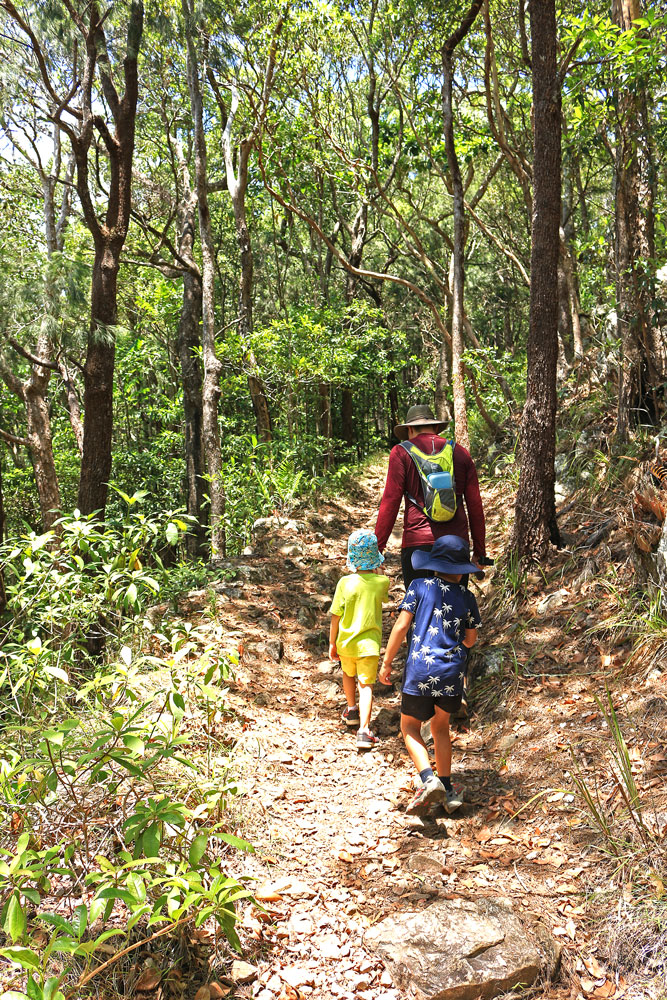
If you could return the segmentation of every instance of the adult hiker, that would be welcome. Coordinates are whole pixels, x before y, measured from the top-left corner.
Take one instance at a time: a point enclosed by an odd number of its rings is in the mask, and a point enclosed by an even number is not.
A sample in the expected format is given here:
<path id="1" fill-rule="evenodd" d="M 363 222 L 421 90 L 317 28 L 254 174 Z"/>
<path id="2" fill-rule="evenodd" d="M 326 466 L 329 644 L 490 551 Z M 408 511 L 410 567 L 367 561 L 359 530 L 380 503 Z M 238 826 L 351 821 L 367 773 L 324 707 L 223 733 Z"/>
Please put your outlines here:
<path id="1" fill-rule="evenodd" d="M 413 569 L 412 555 L 416 550 L 430 551 L 436 538 L 446 535 L 457 535 L 469 543 L 469 531 L 472 536 L 472 562 L 480 568 L 487 564 L 485 542 L 485 521 L 476 467 L 468 451 L 458 444 L 439 435 L 447 422 L 435 418 L 429 406 L 420 404 L 409 407 L 405 422 L 396 426 L 394 432 L 400 443 L 391 450 L 386 483 L 380 505 L 375 531 L 380 552 L 384 550 L 395 523 L 401 502 L 405 497 L 405 505 L 401 557 L 403 579 L 406 590 L 415 577 L 429 575 L 428 571 Z"/>

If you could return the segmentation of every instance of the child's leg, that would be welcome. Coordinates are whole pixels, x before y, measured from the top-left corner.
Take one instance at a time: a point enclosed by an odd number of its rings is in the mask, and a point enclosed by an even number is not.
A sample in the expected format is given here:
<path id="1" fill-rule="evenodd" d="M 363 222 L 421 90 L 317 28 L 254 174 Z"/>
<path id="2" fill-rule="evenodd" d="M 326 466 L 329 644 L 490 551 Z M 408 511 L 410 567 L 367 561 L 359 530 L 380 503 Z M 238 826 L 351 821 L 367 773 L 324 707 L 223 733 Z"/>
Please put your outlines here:
<path id="1" fill-rule="evenodd" d="M 451 715 L 436 705 L 435 714 L 431 721 L 431 732 L 434 742 L 434 747 L 438 777 L 442 780 L 451 776 L 451 769 L 452 751 L 449 724 Z"/>
<path id="2" fill-rule="evenodd" d="M 353 708 L 356 704 L 356 677 L 343 671 L 342 675 L 343 681 L 343 688 L 348 707 Z"/>
<path id="3" fill-rule="evenodd" d="M 364 683 L 359 678 L 358 682 L 359 698 L 360 726 L 358 727 L 362 730 L 368 730 L 370 726 L 370 722 L 373 702 L 373 692 L 372 685 Z"/>
<path id="4" fill-rule="evenodd" d="M 360 730 L 369 731 L 373 702 L 373 685 L 377 679 L 378 665 L 378 657 L 369 656 L 358 659 L 356 663 L 358 687 L 359 693 Z"/>
<path id="5" fill-rule="evenodd" d="M 401 713 L 401 731 L 407 751 L 418 772 L 421 772 L 430 767 L 429 755 L 421 734 L 422 721 L 416 718 Z"/>

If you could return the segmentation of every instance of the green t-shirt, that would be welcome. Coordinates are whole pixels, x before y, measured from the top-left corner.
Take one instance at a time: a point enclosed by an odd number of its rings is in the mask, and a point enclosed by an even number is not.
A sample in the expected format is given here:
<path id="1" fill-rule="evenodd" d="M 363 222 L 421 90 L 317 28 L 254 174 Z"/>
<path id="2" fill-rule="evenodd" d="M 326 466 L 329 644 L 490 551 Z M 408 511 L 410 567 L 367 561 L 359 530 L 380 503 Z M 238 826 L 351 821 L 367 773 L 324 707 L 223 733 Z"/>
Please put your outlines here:
<path id="1" fill-rule="evenodd" d="M 338 654 L 347 657 L 362 657 L 379 655 L 382 638 L 382 604 L 388 601 L 389 578 L 375 573 L 356 573 L 341 578 L 338 582 L 331 607 L 330 614 L 340 616 L 339 629 L 336 644 Z"/>

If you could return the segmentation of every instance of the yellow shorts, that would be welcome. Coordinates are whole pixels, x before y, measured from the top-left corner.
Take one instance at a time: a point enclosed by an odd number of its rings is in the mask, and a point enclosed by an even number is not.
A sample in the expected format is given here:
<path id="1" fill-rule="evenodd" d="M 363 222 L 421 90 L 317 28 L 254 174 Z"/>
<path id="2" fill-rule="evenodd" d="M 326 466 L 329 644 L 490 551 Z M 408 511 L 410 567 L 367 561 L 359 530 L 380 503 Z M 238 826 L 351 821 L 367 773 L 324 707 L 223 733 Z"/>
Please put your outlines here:
<path id="1" fill-rule="evenodd" d="M 375 683 L 377 678 L 379 662 L 379 655 L 360 657 L 347 657 L 340 655 L 341 666 L 344 673 L 352 677 L 357 677 L 359 683 L 366 685 L 371 685 Z"/>

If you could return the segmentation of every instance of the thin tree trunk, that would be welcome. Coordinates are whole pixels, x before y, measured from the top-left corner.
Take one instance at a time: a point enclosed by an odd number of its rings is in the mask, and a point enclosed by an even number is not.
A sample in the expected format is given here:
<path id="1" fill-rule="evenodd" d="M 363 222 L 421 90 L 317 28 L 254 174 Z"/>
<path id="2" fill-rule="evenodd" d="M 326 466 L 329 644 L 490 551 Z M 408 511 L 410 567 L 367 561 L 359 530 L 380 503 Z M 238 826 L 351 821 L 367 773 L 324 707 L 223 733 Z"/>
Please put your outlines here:
<path id="1" fill-rule="evenodd" d="M 626 440 L 631 425 L 640 422 L 642 412 L 657 408 L 653 396 L 662 378 L 663 354 L 659 334 L 654 330 L 649 288 L 643 270 L 652 258 L 653 244 L 654 207 L 651 195 L 652 185 L 642 185 L 642 175 L 649 177 L 649 168 L 642 169 L 644 154 L 637 137 L 647 97 L 640 85 L 630 88 L 624 86 L 618 96 L 615 178 L 616 182 L 615 215 L 615 259 L 618 326 L 622 347 L 616 434 L 620 442 Z M 612 0 L 612 18 L 623 31 L 633 30 L 633 23 L 642 16 L 640 0 Z"/>
<path id="2" fill-rule="evenodd" d="M 324 467 L 326 471 L 333 464 L 332 433 L 332 423 L 330 399 L 330 386 L 325 383 L 318 383 L 318 395 L 319 403 L 318 420 L 317 422 L 320 435 L 325 439 L 326 445 Z"/>
<path id="3" fill-rule="evenodd" d="M 187 513 L 196 519 L 197 525 L 186 536 L 186 550 L 191 558 L 202 558 L 206 550 L 206 529 L 203 507 L 206 490 L 204 477 L 206 469 L 202 429 L 203 424 L 202 375 L 199 353 L 201 345 L 200 326 L 202 310 L 202 290 L 201 279 L 190 271 L 186 271 L 183 276 L 183 293 L 177 343 L 183 391 L 184 427 L 184 445 L 186 465 L 187 497 Z"/>
<path id="4" fill-rule="evenodd" d="M 61 379 L 66 395 L 67 407 L 70 423 L 80 457 L 83 452 L 83 425 L 81 414 L 80 405 L 74 382 L 70 374 L 65 361 L 61 359 L 58 363 Z"/>
<path id="5" fill-rule="evenodd" d="M 560 543 L 555 513 L 554 480 L 556 397 L 556 371 L 558 352 L 558 270 L 561 182 L 561 101 L 557 67 L 557 38 L 555 0 L 531 0 L 530 9 L 533 97 L 534 181 L 532 225 L 530 308 L 530 324 L 528 346 L 527 396 L 521 428 L 521 470 L 516 502 L 512 545 L 522 560 L 545 558 L 550 542 Z"/>
<path id="6" fill-rule="evenodd" d="M 53 452 L 52 437 L 47 391 L 51 373 L 49 368 L 33 364 L 30 375 L 24 386 L 24 396 L 27 420 L 27 438 L 30 444 L 30 449 L 44 530 L 56 528 L 55 523 L 60 516 L 61 500 Z M 48 328 L 50 317 L 44 317 L 36 350 L 37 356 L 50 361 L 52 354 L 52 342 Z"/>
<path id="7" fill-rule="evenodd" d="M 216 355 L 215 344 L 215 304 L 214 300 L 215 260 L 208 200 L 207 148 L 203 122 L 203 104 L 193 32 L 195 27 L 193 9 L 190 0 L 181 0 L 186 31 L 188 87 L 194 128 L 195 170 L 202 263 L 202 351 L 204 370 L 202 394 L 202 433 L 209 483 L 210 507 L 211 557 L 219 556 L 224 551 L 224 490 L 221 478 L 222 464 L 218 412 L 222 366 Z"/>
<path id="8" fill-rule="evenodd" d="M 247 167 L 243 177 L 243 183 L 238 183 L 232 193 L 232 199 L 237 238 L 241 259 L 241 270 L 239 286 L 239 335 L 244 346 L 244 364 L 246 368 L 248 385 L 256 421 L 258 439 L 264 443 L 270 443 L 272 439 L 272 427 L 266 391 L 252 345 L 253 321 L 253 286 L 254 266 L 252 246 L 247 222 L 245 206 L 245 197 L 247 186 Z"/>
<path id="9" fill-rule="evenodd" d="M 451 289 L 452 293 L 451 335 L 452 341 L 452 384 L 456 440 L 466 449 L 470 450 L 463 363 L 464 284 L 465 280 L 464 261 L 466 233 L 465 224 L 464 189 L 455 145 L 452 95 L 453 89 L 453 60 L 455 49 L 470 30 L 482 6 L 483 0 L 474 0 L 455 33 L 450 36 L 442 47 L 441 56 L 443 79 L 441 92 L 442 98 L 444 139 L 453 197 L 453 244 Z"/>
<path id="10" fill-rule="evenodd" d="M 202 288 L 201 273 L 194 259 L 194 246 L 197 215 L 197 197 L 191 186 L 189 169 L 181 146 L 179 142 L 176 147 L 183 189 L 180 208 L 178 252 L 186 265 L 183 275 L 183 291 L 177 343 L 183 393 L 184 427 L 184 447 L 186 464 L 187 504 L 188 515 L 196 519 L 196 526 L 187 533 L 185 544 L 189 556 L 194 559 L 204 557 L 206 549 L 206 528 L 203 510 L 205 495 L 205 477 L 206 466 L 203 442 L 202 370 L 199 354 L 201 348 Z"/>

